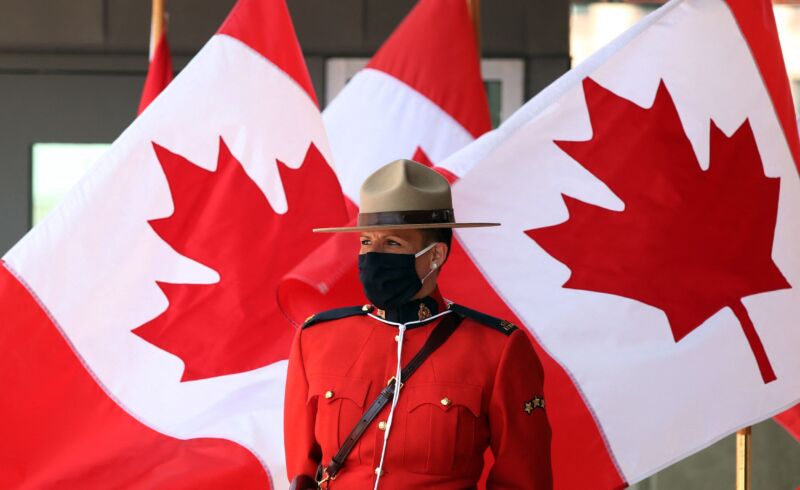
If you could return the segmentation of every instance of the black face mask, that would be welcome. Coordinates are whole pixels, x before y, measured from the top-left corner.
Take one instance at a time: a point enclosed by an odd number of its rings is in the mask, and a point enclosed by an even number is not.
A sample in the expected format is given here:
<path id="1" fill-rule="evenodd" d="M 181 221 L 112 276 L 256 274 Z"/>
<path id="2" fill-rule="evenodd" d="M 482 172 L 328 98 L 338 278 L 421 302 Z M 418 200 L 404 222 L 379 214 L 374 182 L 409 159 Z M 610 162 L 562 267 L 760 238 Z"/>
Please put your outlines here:
<path id="1" fill-rule="evenodd" d="M 422 287 L 422 283 L 428 276 L 420 280 L 417 274 L 415 266 L 415 259 L 429 251 L 435 243 L 416 254 L 401 254 L 370 252 L 359 255 L 358 260 L 360 280 L 367 298 L 377 307 L 385 310 L 397 307 L 410 301 L 419 291 Z"/>

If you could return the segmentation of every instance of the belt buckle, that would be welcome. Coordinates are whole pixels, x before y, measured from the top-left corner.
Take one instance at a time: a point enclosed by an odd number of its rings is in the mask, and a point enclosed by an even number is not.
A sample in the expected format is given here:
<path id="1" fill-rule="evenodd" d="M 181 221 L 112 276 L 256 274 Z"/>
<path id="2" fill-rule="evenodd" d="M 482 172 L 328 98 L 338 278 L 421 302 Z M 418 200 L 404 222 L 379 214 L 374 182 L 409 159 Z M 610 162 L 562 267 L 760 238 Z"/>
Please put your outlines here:
<path id="1" fill-rule="evenodd" d="M 319 473 L 316 478 L 318 487 L 321 490 L 327 490 L 329 487 L 329 483 L 331 480 L 335 480 L 335 476 L 331 477 L 327 471 L 327 467 L 323 466 L 322 465 L 322 469 Z"/>
<path id="2" fill-rule="evenodd" d="M 388 380 L 387 385 L 387 386 L 391 386 L 395 381 L 396 383 L 396 378 L 397 377 L 393 376 Z M 402 388 L 404 385 L 405 384 L 401 382 L 400 385 L 401 390 Z"/>

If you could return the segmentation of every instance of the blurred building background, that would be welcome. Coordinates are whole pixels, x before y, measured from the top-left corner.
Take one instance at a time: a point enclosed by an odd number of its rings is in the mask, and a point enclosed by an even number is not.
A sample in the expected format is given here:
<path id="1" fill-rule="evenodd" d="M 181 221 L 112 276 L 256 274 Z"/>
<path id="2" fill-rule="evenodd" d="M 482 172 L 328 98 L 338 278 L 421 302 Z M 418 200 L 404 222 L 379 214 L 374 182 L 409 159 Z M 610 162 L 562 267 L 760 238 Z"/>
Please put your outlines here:
<path id="1" fill-rule="evenodd" d="M 51 208 L 135 116 L 147 66 L 150 14 L 150 0 L 0 0 L 0 256 Z M 659 6 L 659 3 L 551 0 L 483 0 L 481 7 L 483 71 L 495 126 L 552 81 Z M 287 0 L 320 102 L 324 106 L 369 58 L 413 5 L 413 0 Z M 634 487 L 642 490 L 693 489 L 726 489 L 734 487 L 734 440 L 730 436 L 694 456 L 676 464 Z M 180 70 L 219 26 L 235 0 L 168 0 L 169 34 L 176 70 Z M 769 420 L 754 427 L 754 489 L 794 489 L 800 485 L 800 444 Z M 800 99 L 800 5 L 785 1 L 774 6 L 795 103 Z"/>

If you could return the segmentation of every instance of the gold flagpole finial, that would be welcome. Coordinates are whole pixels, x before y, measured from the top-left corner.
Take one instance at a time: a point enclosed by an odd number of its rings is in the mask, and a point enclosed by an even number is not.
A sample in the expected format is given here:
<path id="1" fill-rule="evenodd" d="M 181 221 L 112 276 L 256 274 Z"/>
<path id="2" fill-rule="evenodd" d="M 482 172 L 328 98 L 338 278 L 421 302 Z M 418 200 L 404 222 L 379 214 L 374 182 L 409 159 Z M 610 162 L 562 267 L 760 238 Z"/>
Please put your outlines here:
<path id="1" fill-rule="evenodd" d="M 165 5 L 164 7 L 165 0 L 152 0 L 151 30 L 150 34 L 149 57 L 152 60 L 156 46 L 163 34 L 165 26 Z"/>
<path id="2" fill-rule="evenodd" d="M 466 0 L 467 2 L 468 10 L 472 20 L 473 28 L 475 36 L 475 39 L 479 57 L 480 57 L 481 53 L 481 40 L 480 17 L 480 0 Z"/>

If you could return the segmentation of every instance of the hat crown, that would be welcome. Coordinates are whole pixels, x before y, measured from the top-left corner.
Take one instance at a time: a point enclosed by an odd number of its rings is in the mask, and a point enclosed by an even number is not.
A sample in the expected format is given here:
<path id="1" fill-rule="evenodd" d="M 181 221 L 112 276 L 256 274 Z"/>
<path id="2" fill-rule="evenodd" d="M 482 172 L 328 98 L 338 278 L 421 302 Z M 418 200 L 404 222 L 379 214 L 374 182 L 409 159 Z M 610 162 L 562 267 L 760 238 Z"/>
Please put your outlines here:
<path id="1" fill-rule="evenodd" d="M 360 232 L 368 230 L 454 228 L 497 226 L 497 223 L 462 223 L 456 222 L 452 206 L 451 189 L 447 179 L 431 168 L 411 160 L 401 159 L 390 163 L 382 167 L 369 176 L 361 186 L 360 193 L 359 213 L 354 226 L 326 228 L 315 228 L 314 232 Z"/>
<path id="2" fill-rule="evenodd" d="M 411 160 L 400 159 L 383 166 L 367 178 L 360 189 L 360 213 L 372 213 L 406 211 L 418 211 L 448 209 L 452 209 L 452 200 L 450 186 L 447 180 L 436 171 L 424 165 Z"/>

